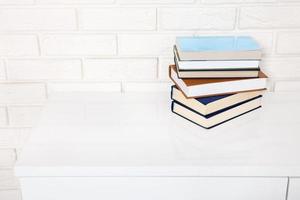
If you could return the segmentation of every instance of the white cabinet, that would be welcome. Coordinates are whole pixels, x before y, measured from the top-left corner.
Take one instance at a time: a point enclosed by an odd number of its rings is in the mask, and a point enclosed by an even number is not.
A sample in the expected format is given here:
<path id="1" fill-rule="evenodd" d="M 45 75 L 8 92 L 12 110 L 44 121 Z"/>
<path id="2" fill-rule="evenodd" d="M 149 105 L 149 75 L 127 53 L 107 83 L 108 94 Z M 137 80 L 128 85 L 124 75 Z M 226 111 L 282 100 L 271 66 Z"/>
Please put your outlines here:
<path id="1" fill-rule="evenodd" d="M 290 178 L 289 187 L 288 196 L 288 200 L 299 200 L 300 198 L 300 178 Z"/>
<path id="2" fill-rule="evenodd" d="M 44 110 L 44 114 L 39 124 L 34 130 L 28 143 L 22 150 L 15 168 L 16 176 L 20 178 L 23 200 L 285 200 L 288 182 L 287 177 L 300 177 L 300 136 L 299 132 L 300 126 L 298 114 L 299 110 L 300 94 L 266 94 L 264 98 L 265 103 L 261 109 L 210 130 L 206 130 L 186 121 L 170 112 L 170 99 L 169 94 L 150 93 L 144 94 L 127 93 L 123 94 L 102 94 L 98 96 L 94 94 L 82 93 L 79 98 L 71 94 L 50 99 Z M 289 200 L 300 200 L 300 179 L 291 179 Z"/>
<path id="3" fill-rule="evenodd" d="M 171 200 L 222 200 L 284 200 L 286 193 L 287 178 L 276 178 L 224 177 L 134 177 L 61 177 L 29 178 L 21 178 L 21 184 L 22 188 L 23 200 L 78 200 L 97 200 L 101 199 L 106 200 Z"/>

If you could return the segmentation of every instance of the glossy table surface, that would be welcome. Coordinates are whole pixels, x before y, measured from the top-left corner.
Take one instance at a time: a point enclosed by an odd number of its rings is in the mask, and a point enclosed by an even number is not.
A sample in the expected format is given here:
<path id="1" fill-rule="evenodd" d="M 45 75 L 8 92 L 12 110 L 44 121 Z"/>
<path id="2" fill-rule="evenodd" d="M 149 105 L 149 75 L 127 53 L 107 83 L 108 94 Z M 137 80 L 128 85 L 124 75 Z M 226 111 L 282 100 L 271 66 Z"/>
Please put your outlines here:
<path id="1" fill-rule="evenodd" d="M 300 176 L 300 94 L 292 93 L 266 93 L 263 98 L 263 107 L 226 123 L 209 130 L 204 129 L 172 113 L 170 109 L 171 100 L 168 93 L 77 93 L 59 94 L 50 98 L 44 110 L 39 124 L 34 130 L 27 144 L 21 153 L 15 169 L 16 175 L 21 177 L 34 176 L 268 176 L 272 177 L 291 176 Z"/>

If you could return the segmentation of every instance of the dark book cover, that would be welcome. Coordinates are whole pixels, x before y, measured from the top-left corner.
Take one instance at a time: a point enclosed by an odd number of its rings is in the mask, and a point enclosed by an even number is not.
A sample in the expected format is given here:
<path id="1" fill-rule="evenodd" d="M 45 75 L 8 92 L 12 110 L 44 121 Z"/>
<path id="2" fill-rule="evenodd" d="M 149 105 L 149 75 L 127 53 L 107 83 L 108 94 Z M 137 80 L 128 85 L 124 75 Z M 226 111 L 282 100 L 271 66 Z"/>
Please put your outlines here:
<path id="1" fill-rule="evenodd" d="M 223 95 L 210 96 L 206 97 L 193 98 L 196 100 L 201 103 L 201 104 L 206 105 L 210 103 L 214 102 L 227 97 L 234 95 L 235 94 L 225 94 Z M 174 85 L 172 85 L 171 88 L 171 97 L 173 100 L 172 95 L 173 97 L 173 92 L 174 88 L 175 88 L 179 89 Z"/>
<path id="2" fill-rule="evenodd" d="M 194 110 L 194 109 L 187 106 L 173 99 L 173 88 L 176 86 L 172 86 L 171 89 L 171 99 L 178 104 L 206 118 L 207 119 L 219 114 L 226 111 L 239 106 L 243 104 L 251 101 L 262 97 L 262 95 L 257 96 L 252 98 L 238 103 L 227 107 L 219 110 L 215 112 L 205 115 Z M 226 97 L 230 96 L 230 94 L 228 95 L 224 95 L 205 97 L 200 98 L 196 98 L 194 99 L 201 103 L 206 105 L 210 103 Z"/>
<path id="3" fill-rule="evenodd" d="M 261 106 L 259 106 L 255 108 L 240 114 L 236 116 L 221 122 L 221 123 L 216 124 L 210 127 L 205 127 L 185 117 L 174 111 L 174 104 L 176 103 L 181 105 L 183 105 L 175 101 L 172 101 L 171 106 L 171 111 L 177 115 L 197 125 L 201 127 L 206 129 L 210 129 L 220 125 L 229 121 L 236 118 L 253 111 L 259 109 L 257 108 L 261 108 Z M 185 108 L 202 116 L 201 114 L 185 106 L 184 106 Z M 217 113 L 218 114 L 221 112 Z"/>

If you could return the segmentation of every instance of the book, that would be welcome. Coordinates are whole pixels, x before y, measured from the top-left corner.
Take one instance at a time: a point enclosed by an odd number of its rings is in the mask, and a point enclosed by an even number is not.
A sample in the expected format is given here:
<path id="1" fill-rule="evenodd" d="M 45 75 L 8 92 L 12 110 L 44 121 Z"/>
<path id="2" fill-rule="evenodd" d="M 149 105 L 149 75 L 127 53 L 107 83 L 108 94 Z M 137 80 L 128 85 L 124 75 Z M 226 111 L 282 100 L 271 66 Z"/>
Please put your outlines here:
<path id="1" fill-rule="evenodd" d="M 257 109 L 261 107 L 261 97 L 263 96 L 259 96 L 240 103 L 209 115 L 203 115 L 200 113 L 178 102 L 174 101 L 172 102 L 171 107 L 172 112 L 190 121 L 207 129 L 209 129 L 216 126 L 249 112 Z"/>
<path id="2" fill-rule="evenodd" d="M 242 92 L 258 90 L 262 90 L 266 89 L 267 85 L 267 77 L 261 70 L 257 78 L 200 78 L 196 79 L 190 78 L 178 78 L 178 76 L 175 65 L 169 65 L 169 74 L 170 78 L 175 84 L 184 94 L 188 98 L 193 98 L 206 96 L 210 96 L 235 93 Z"/>
<path id="3" fill-rule="evenodd" d="M 178 50 L 179 58 L 181 60 L 243 60 L 260 60 L 262 55 L 261 48 L 257 42 L 251 37 L 247 36 L 201 36 L 197 37 L 176 37 L 176 46 Z"/>
<path id="4" fill-rule="evenodd" d="M 243 71 L 195 71 L 183 70 L 185 71 L 178 70 L 178 77 L 183 78 L 245 78 L 258 77 L 259 72 L 258 70 L 248 71 L 249 70 Z"/>
<path id="5" fill-rule="evenodd" d="M 199 70 L 189 69 L 191 70 L 185 69 L 180 69 L 179 66 L 178 61 L 174 56 L 174 59 L 175 65 L 177 69 L 178 77 L 183 78 L 243 78 L 258 77 L 259 69 L 233 69 L 229 70 L 227 69 L 219 70 L 221 69 L 215 70 L 207 70 L 201 69 L 203 70 Z"/>
<path id="6" fill-rule="evenodd" d="M 222 71 L 229 70 L 253 70 L 258 71 L 259 69 L 259 64 L 260 60 L 192 60 L 190 61 L 180 60 L 176 46 L 174 46 L 173 50 L 175 62 L 177 65 L 179 70 L 197 70 L 201 71 L 201 70 L 205 71 L 212 70 L 224 70 Z"/>
<path id="7" fill-rule="evenodd" d="M 173 85 L 171 88 L 171 99 L 186 106 L 203 115 L 208 115 L 237 104 L 257 97 L 262 95 L 264 91 L 257 91 L 247 92 L 232 94 L 221 95 L 208 97 L 194 98 L 186 98 L 182 92 L 177 88 Z"/>

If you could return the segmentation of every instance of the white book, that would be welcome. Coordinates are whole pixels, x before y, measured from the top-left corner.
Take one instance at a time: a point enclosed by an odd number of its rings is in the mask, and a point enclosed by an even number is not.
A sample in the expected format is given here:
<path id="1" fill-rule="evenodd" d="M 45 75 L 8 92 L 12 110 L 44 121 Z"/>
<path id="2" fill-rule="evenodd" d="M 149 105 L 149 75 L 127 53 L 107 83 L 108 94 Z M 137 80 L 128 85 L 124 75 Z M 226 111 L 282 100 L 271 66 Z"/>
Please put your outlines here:
<path id="1" fill-rule="evenodd" d="M 260 60 L 199 60 L 183 61 L 179 60 L 178 53 L 175 46 L 174 49 L 175 62 L 177 65 L 179 70 L 197 70 L 201 71 L 202 70 L 240 70 L 251 69 L 258 70 L 259 66 Z"/>
<path id="2" fill-rule="evenodd" d="M 221 94 L 227 94 L 240 92 L 258 90 L 264 90 L 267 86 L 267 77 L 264 73 L 260 71 L 258 78 L 204 78 L 200 79 L 190 78 L 182 78 L 184 79 L 178 78 L 175 65 L 171 65 L 169 69 L 170 70 L 169 75 L 173 82 L 179 87 L 186 97 L 194 97 L 209 96 Z"/>

